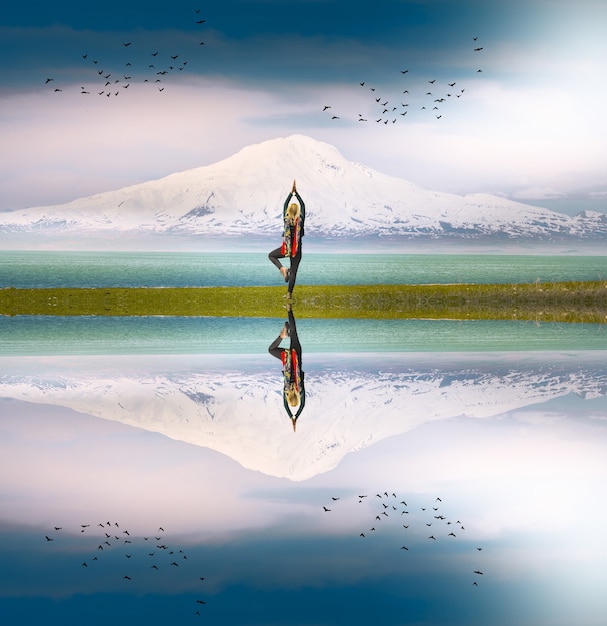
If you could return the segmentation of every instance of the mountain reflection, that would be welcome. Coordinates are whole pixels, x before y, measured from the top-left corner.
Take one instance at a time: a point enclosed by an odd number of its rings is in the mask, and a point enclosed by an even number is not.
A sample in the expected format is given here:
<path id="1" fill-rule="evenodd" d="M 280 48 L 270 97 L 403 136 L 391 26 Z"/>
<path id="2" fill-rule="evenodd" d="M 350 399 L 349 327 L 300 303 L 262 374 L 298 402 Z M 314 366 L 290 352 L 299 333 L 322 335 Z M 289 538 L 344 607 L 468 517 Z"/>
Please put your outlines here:
<path id="1" fill-rule="evenodd" d="M 368 447 L 388 437 L 401 434 L 427 422 L 457 417 L 487 418 L 571 394 L 589 399 L 607 395 L 607 374 L 600 353 L 553 353 L 548 364 L 543 353 L 479 353 L 422 355 L 395 353 L 361 354 L 306 354 L 306 368 L 314 377 L 313 390 L 304 398 L 309 411 L 295 438 L 284 426 L 285 393 L 277 383 L 276 367 L 255 356 L 231 355 L 131 357 L 55 357 L 39 361 L 31 359 L 12 359 L 10 369 L 0 369 L 0 396 L 33 403 L 67 407 L 87 414 L 119 422 L 223 453 L 243 466 L 273 476 L 299 481 L 327 472 L 338 465 L 347 454 Z M 299 416 L 304 403 L 303 393 L 293 420 Z M 291 313 L 288 327 L 295 330 L 295 321 Z"/>
<path id="2" fill-rule="evenodd" d="M 294 432 L 296 429 L 296 423 L 305 406 L 305 388 L 304 373 L 302 369 L 302 348 L 298 336 L 295 318 L 292 309 L 291 305 L 287 304 L 288 318 L 279 335 L 270 345 L 268 349 L 269 353 L 282 362 L 283 378 L 283 401 L 285 410 L 291 420 Z M 289 349 L 280 347 L 282 340 L 288 337 L 291 339 Z"/>

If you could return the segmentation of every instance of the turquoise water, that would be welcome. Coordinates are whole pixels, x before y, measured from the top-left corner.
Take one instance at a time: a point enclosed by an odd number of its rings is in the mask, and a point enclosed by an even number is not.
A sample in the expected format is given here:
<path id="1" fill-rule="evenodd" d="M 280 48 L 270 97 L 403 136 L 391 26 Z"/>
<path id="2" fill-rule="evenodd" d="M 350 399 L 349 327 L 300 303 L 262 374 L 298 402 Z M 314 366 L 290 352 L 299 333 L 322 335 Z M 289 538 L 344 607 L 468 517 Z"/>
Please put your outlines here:
<path id="1" fill-rule="evenodd" d="M 79 354 L 97 355 L 108 354 L 256 354 L 265 359 L 269 344 L 277 337 L 283 325 L 283 319 L 259 318 L 108 317 L 54 317 L 19 316 L 0 318 L 0 353 L 5 356 L 32 355 Z M 438 352 L 520 351 L 542 350 L 607 350 L 607 327 L 603 325 L 518 322 L 502 321 L 394 320 L 333 320 L 297 319 L 298 334 L 304 354 L 311 353 Z"/>
<path id="2" fill-rule="evenodd" d="M 0 287 L 37 288 L 45 287 L 244 286 L 248 285 L 267 286 L 283 284 L 281 277 L 264 253 L 231 253 L 85 252 L 26 252 L 4 251 L 0 253 Z M 598 280 L 607 278 L 607 256 L 466 255 L 383 254 L 305 254 L 298 273 L 297 284 L 346 284 L 503 283 L 543 281 Z"/>
<path id="3" fill-rule="evenodd" d="M 25 317 L 0 318 L 0 355 L 103 354 L 267 354 L 267 347 L 280 331 L 282 320 L 263 318 L 158 318 L 88 317 Z M 264 253 L 198 253 L 0 252 L 0 287 L 101 287 L 150 286 L 285 285 Z M 607 330 L 604 325 L 581 324 L 537 324 L 527 322 L 424 320 L 300 320 L 297 325 L 304 353 L 437 352 L 541 350 L 607 350 Z M 607 277 L 607 257 L 593 256 L 428 255 L 331 254 L 307 254 L 300 267 L 297 284 L 499 283 L 571 280 L 595 280 Z"/>

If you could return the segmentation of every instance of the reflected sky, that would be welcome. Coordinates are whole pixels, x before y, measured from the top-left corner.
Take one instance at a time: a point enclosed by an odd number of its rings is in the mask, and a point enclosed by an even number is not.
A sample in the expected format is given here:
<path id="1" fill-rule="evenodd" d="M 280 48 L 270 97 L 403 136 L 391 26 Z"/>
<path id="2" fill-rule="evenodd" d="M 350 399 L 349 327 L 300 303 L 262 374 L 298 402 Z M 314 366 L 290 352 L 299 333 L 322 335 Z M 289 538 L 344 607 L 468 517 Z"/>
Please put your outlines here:
<path id="1" fill-rule="evenodd" d="M 302 339 L 307 399 L 294 433 L 284 409 L 282 364 L 266 351 L 284 322 L 276 321 L 259 355 L 180 355 L 16 356 L 0 358 L 0 502 L 0 613 L 3 623 L 28 624 L 42 616 L 48 624 L 154 623 L 329 624 L 601 624 L 607 611 L 603 488 L 607 475 L 607 351 L 598 350 L 443 352 L 308 353 Z"/>

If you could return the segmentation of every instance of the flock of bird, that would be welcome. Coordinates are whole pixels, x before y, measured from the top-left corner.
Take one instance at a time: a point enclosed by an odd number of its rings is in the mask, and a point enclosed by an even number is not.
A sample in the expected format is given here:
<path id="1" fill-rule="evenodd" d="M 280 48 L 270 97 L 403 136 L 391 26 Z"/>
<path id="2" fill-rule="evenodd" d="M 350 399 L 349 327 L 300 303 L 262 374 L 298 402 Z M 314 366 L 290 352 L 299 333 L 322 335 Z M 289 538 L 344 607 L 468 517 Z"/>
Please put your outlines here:
<path id="1" fill-rule="evenodd" d="M 136 580 L 146 585 L 158 577 L 164 584 L 170 582 L 167 578 L 180 572 L 187 577 L 192 576 L 192 581 L 187 585 L 194 588 L 204 581 L 205 577 L 200 575 L 195 559 L 189 559 L 188 554 L 178 546 L 169 545 L 169 537 L 162 526 L 147 536 L 132 534 L 117 522 L 106 521 L 91 525 L 85 522 L 76 528 L 65 529 L 56 525 L 43 537 L 47 545 L 72 547 L 75 534 L 87 539 L 90 554 L 79 565 L 90 576 L 103 563 L 110 567 L 116 567 L 116 578 L 126 586 L 131 585 Z M 408 496 L 403 497 L 393 492 L 384 491 L 371 495 L 363 494 L 357 496 L 357 502 L 364 505 L 361 509 L 370 518 L 364 527 L 357 530 L 360 541 L 373 541 L 373 537 L 397 527 L 399 549 L 405 554 L 419 550 L 422 542 L 438 545 L 445 541 L 455 541 L 465 535 L 466 529 L 461 520 L 446 514 L 449 507 L 444 508 L 442 499 L 438 497 L 424 506 L 407 502 Z M 325 514 L 335 514 L 348 498 L 335 496 L 322 509 Z M 473 586 L 477 588 L 484 572 L 478 567 L 470 572 Z M 198 597 L 190 610 L 198 617 L 206 600 Z M 471 545 L 475 554 L 480 555 L 483 547 Z"/>
<path id="2" fill-rule="evenodd" d="M 373 112 L 371 117 L 365 117 L 362 113 L 358 113 L 357 122 L 369 122 L 386 125 L 391 125 L 406 120 L 410 111 L 415 109 L 433 114 L 436 119 L 440 120 L 443 116 L 444 106 L 461 98 L 466 91 L 457 80 L 447 81 L 444 85 L 433 78 L 426 81 L 427 86 L 425 92 L 410 93 L 413 87 L 405 81 L 400 87 L 407 87 L 396 98 L 383 96 L 378 93 L 376 87 L 370 86 L 365 80 L 359 83 L 361 88 L 368 89 L 372 97 Z M 332 105 L 324 104 L 322 111 L 333 120 L 345 119 Z M 471 52 L 480 53 L 485 47 L 477 45 L 479 37 L 473 37 L 474 45 Z M 403 78 L 409 73 L 409 69 L 401 69 L 400 73 Z M 478 68 L 476 74 L 482 73 L 483 69 Z"/>
<path id="3" fill-rule="evenodd" d="M 98 83 L 97 88 L 81 86 L 80 93 L 84 95 L 94 94 L 110 98 L 125 93 L 133 83 L 148 83 L 155 86 L 160 93 L 165 90 L 165 80 L 172 74 L 177 74 L 185 70 L 188 62 L 179 52 L 172 54 L 162 54 L 157 50 L 149 50 L 145 52 L 138 50 L 138 61 L 134 60 L 135 55 L 125 57 L 126 61 L 119 71 L 115 69 L 114 63 L 104 63 L 86 53 L 82 54 L 82 59 L 94 69 L 92 84 Z M 405 120 L 408 113 L 414 109 L 431 112 L 438 121 L 443 117 L 444 105 L 462 97 L 465 91 L 456 80 L 442 84 L 433 78 L 427 81 L 428 86 L 423 96 L 421 92 L 415 95 L 405 88 L 396 99 L 380 95 L 374 86 L 369 86 L 365 80 L 359 83 L 361 88 L 368 89 L 372 97 L 372 117 L 366 117 L 360 112 L 356 121 L 361 122 L 374 122 L 378 124 L 392 125 Z M 333 120 L 341 120 L 343 115 L 334 109 L 333 105 L 325 104 L 322 110 Z M 62 92 L 64 88 L 57 86 L 54 77 L 47 77 L 44 83 L 56 92 Z M 200 17 L 200 9 L 195 9 L 195 25 L 200 26 L 206 23 L 206 19 Z M 131 52 L 138 47 L 132 41 L 122 42 L 123 50 Z M 475 45 L 472 49 L 475 54 L 481 52 L 485 47 L 477 45 L 478 37 L 473 37 Z M 408 68 L 399 71 L 403 76 L 409 73 Z M 201 40 L 199 46 L 206 44 Z M 481 73 L 480 67 L 476 72 Z M 142 60 L 142 53 L 146 60 Z"/>
<path id="4" fill-rule="evenodd" d="M 130 54 L 124 56 L 124 62 L 119 70 L 115 69 L 115 61 L 109 62 L 94 58 L 87 53 L 82 54 L 82 58 L 93 70 L 91 85 L 98 84 L 97 88 L 81 86 L 80 91 L 82 95 L 96 95 L 111 98 L 126 92 L 133 83 L 147 83 L 154 86 L 160 92 L 165 91 L 166 79 L 172 74 L 177 74 L 185 70 L 188 64 L 188 60 L 183 58 L 180 52 L 164 54 L 157 50 L 142 51 L 137 49 L 138 45 L 131 41 L 121 43 L 124 51 Z M 56 80 L 51 77 L 47 77 L 44 84 L 57 93 L 62 92 L 63 88 L 56 85 Z M 200 26 L 205 24 L 207 20 L 200 17 L 200 9 L 196 9 L 195 25 Z M 198 46 L 204 46 L 205 42 L 200 40 Z"/>
<path id="5" fill-rule="evenodd" d="M 90 555 L 79 565 L 84 571 L 92 572 L 105 561 L 115 562 L 117 556 L 124 556 L 124 565 L 116 574 L 117 578 L 121 578 L 126 586 L 137 580 L 150 581 L 150 576 L 159 577 L 165 582 L 167 576 L 173 576 L 179 571 L 186 569 L 186 575 L 190 575 L 197 565 L 188 559 L 188 554 L 181 548 L 168 545 L 164 527 L 159 527 L 155 533 L 143 537 L 135 536 L 115 522 L 105 521 L 96 525 L 80 524 L 79 533 L 90 543 Z M 54 546 L 71 545 L 71 541 L 65 534 L 72 535 L 75 529 L 66 529 L 55 525 L 45 536 L 45 542 Z M 194 616 L 201 615 L 199 608 L 207 604 L 206 600 L 199 598 L 195 600 Z M 200 584 L 206 578 L 197 574 L 197 580 L 194 584 Z"/>
<path id="6" fill-rule="evenodd" d="M 411 507 L 404 498 L 393 492 L 384 491 L 370 496 L 370 501 L 366 500 L 369 496 L 365 494 L 357 496 L 359 504 L 368 504 L 365 510 L 372 509 L 372 517 L 364 528 L 360 529 L 359 537 L 364 540 L 368 540 L 379 533 L 396 524 L 402 528 L 402 534 L 406 543 L 401 544 L 399 548 L 405 552 L 415 551 L 418 541 L 432 542 L 453 541 L 465 534 L 466 530 L 460 519 L 450 519 L 441 511 L 442 499 L 437 496 L 433 503 L 422 506 Z M 331 497 L 331 503 L 322 506 L 323 512 L 327 513 L 336 512 L 342 501 L 342 497 Z M 474 575 L 472 586 L 477 587 L 481 576 L 485 573 L 478 568 L 469 572 Z M 482 552 L 483 548 L 475 545 L 475 554 Z"/>

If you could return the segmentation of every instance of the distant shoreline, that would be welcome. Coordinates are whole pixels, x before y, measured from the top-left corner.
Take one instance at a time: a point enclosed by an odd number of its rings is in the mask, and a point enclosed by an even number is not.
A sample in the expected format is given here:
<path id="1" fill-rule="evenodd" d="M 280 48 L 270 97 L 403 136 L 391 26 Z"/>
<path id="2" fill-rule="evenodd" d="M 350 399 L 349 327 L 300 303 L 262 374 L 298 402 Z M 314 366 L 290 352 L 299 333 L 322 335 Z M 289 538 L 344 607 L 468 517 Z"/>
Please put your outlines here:
<path id="1" fill-rule="evenodd" d="M 508 284 L 340 285 L 305 285 L 296 287 L 292 303 L 294 314 L 300 318 L 401 319 L 456 319 L 517 320 L 577 323 L 607 323 L 607 281 L 567 282 Z M 286 313 L 285 287 L 178 287 L 96 288 L 0 289 L 0 316 L 127 316 L 137 317 L 160 316 L 236 317 L 284 317 Z"/>
<path id="2" fill-rule="evenodd" d="M 588 240 L 568 239 L 549 241 L 533 239 L 473 238 L 442 238 L 390 236 L 378 237 L 365 236 L 353 237 L 316 237 L 307 233 L 305 240 L 305 254 L 371 254 L 460 255 L 607 256 L 605 239 Z M 0 252 L 53 252 L 57 253 L 76 252 L 119 253 L 129 252 L 152 253 L 209 253 L 228 252 L 232 254 L 267 252 L 278 245 L 280 237 L 250 235 L 246 237 L 222 237 L 209 235 L 177 236 L 152 236 L 141 238 L 131 238 L 126 235 L 118 239 L 114 238 L 75 237 L 71 238 L 41 237 L 35 239 L 19 233 L 11 233 L 10 238 L 4 238 L 0 232 Z"/>

